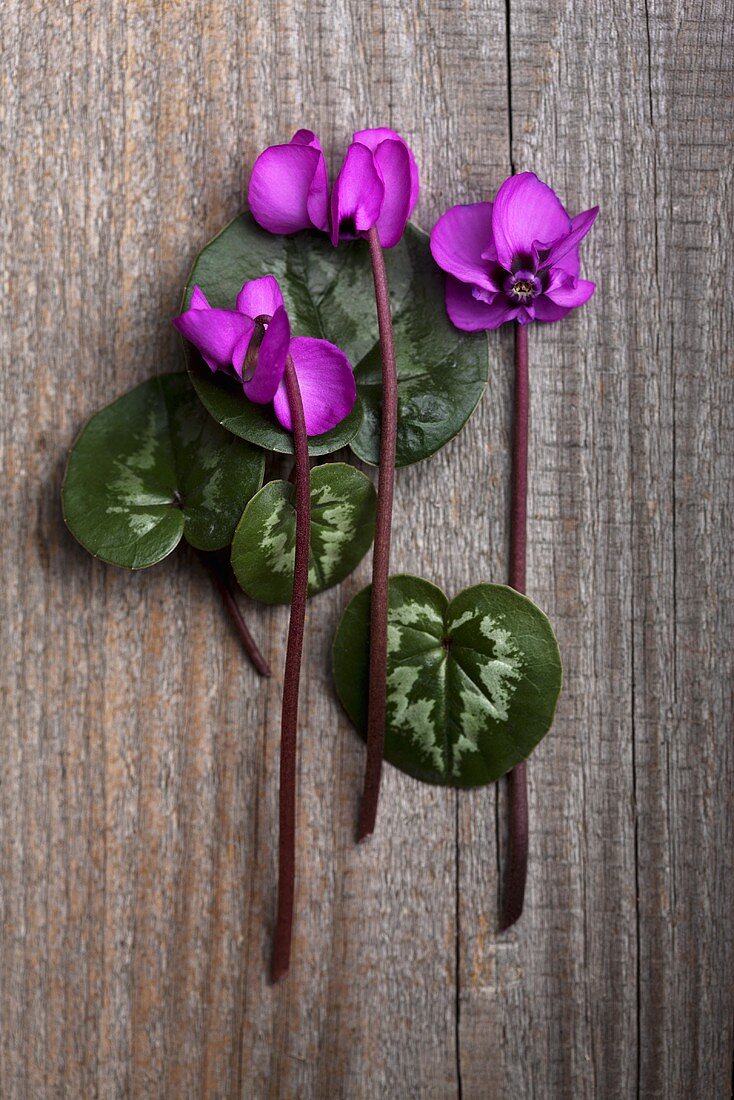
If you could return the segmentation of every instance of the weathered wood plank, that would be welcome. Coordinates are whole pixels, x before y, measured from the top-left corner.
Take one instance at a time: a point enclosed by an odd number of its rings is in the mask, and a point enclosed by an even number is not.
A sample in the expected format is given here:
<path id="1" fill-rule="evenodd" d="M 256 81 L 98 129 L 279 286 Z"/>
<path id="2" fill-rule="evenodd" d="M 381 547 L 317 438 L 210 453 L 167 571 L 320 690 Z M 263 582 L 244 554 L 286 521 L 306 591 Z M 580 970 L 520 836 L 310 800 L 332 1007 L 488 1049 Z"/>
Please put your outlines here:
<path id="1" fill-rule="evenodd" d="M 732 246 L 723 231 L 732 198 L 723 89 L 731 94 L 731 20 L 717 3 L 690 10 L 623 4 L 598 7 L 510 5 L 513 148 L 516 169 L 534 168 L 563 194 L 574 211 L 599 201 L 602 217 L 584 249 L 586 273 L 600 282 L 596 300 L 576 319 L 531 335 L 534 378 L 529 589 L 557 626 L 566 668 L 566 685 L 554 731 L 535 755 L 531 768 L 532 856 L 528 911 L 507 941 L 483 934 L 470 938 L 464 977 L 463 1049 L 473 1073 L 468 1095 L 484 1096 L 479 1060 L 487 1028 L 501 1016 L 504 1032 L 494 1096 L 727 1096 L 732 1063 L 731 825 L 726 807 L 732 781 L 730 688 L 731 609 L 718 600 L 716 581 L 731 563 L 731 379 L 726 362 L 732 304 L 715 301 Z M 474 847 L 465 844 L 462 907 L 480 913 L 482 869 Z M 466 837 L 473 837 L 477 818 L 467 809 Z"/>
<path id="2" fill-rule="evenodd" d="M 620 250 L 628 222 L 612 197 L 610 162 L 624 137 L 625 119 L 614 110 L 614 84 L 628 68 L 629 34 L 612 44 L 596 10 L 560 5 L 556 8 L 510 5 L 510 51 L 514 168 L 534 171 L 553 185 L 574 213 L 599 202 L 603 217 L 584 247 L 584 272 L 599 282 L 597 296 L 587 308 L 558 325 L 536 327 L 531 334 L 531 443 L 529 521 L 528 592 L 548 613 L 556 629 L 564 661 L 564 686 L 553 732 L 539 748 L 530 764 L 531 859 L 527 909 L 522 921 L 503 938 L 495 935 L 496 926 L 475 943 L 467 960 L 466 1022 L 474 1041 L 466 1046 L 469 1063 L 477 1065 L 485 1015 L 503 1023 L 497 1096 L 633 1096 L 636 1059 L 635 861 L 632 780 L 630 641 L 631 585 L 628 362 L 618 340 L 627 336 L 625 252 Z M 481 865 L 475 871 L 472 846 L 464 845 L 467 873 L 461 897 L 475 896 L 475 913 L 481 904 Z M 483 1096 L 481 1078 L 476 1077 L 471 1096 Z M 502 369 L 512 372 L 512 358 L 508 347 Z M 628 106 L 634 113 L 639 101 L 633 93 Z M 613 187 L 625 187 L 618 173 Z"/>
<path id="3" fill-rule="evenodd" d="M 731 556 L 731 380 L 722 367 L 730 340 L 731 177 L 726 155 L 727 16 L 717 1 L 692 9 L 511 4 L 488 0 L 363 4 L 355 0 L 161 3 L 9 3 L 0 15 L 0 164 L 3 507 L 3 729 L 0 798 L 0 1076 L 2 1096 L 455 1097 L 679 1096 L 723 1094 L 732 1047 L 731 824 L 725 806 L 733 769 L 726 682 L 732 607 L 716 593 Z M 557 625 L 568 674 L 557 726 L 530 767 L 533 829 L 528 911 L 515 932 L 495 933 L 503 800 L 493 788 L 464 797 L 420 786 L 388 768 L 378 829 L 369 845 L 352 846 L 364 751 L 334 702 L 327 654 L 341 607 L 369 577 L 369 567 L 313 603 L 309 617 L 299 788 L 300 865 L 294 968 L 288 983 L 271 990 L 265 978 L 274 906 L 278 713 L 286 611 L 248 608 L 249 619 L 278 671 L 266 686 L 248 668 L 191 554 L 134 577 L 93 563 L 62 529 L 58 499 L 65 451 L 85 416 L 137 380 L 181 364 L 177 337 L 168 325 L 195 250 L 240 207 L 249 162 L 261 146 L 309 123 L 335 153 L 355 126 L 387 122 L 415 146 L 425 187 L 417 218 L 427 227 L 448 203 L 486 196 L 510 170 L 509 117 L 514 162 L 548 177 L 574 208 L 599 200 L 604 214 L 585 251 L 587 271 L 599 279 L 598 299 L 575 319 L 534 332 L 530 591 Z M 492 386 L 471 426 L 440 457 L 398 476 L 395 569 L 417 570 L 452 591 L 474 580 L 505 577 L 511 333 L 491 338 Z M 511 61 L 512 115 L 508 114 L 507 50 Z"/>
<path id="4" fill-rule="evenodd" d="M 733 382 L 731 352 L 734 323 L 732 297 L 720 294 L 731 267 L 733 207 L 731 141 L 733 12 L 724 5 L 709 1 L 679 9 L 672 20 L 664 5 L 652 4 L 648 12 L 650 117 L 655 136 L 653 185 L 657 218 L 655 277 L 661 300 L 661 337 L 652 346 L 668 397 L 668 412 L 660 426 L 651 423 L 648 455 L 640 456 L 636 505 L 638 518 L 635 671 L 639 781 L 641 1091 L 647 1095 L 726 1095 L 732 1086 L 734 947 L 731 916 L 734 906 L 734 833 L 730 811 L 734 768 L 731 731 L 732 636 L 734 624 L 731 601 L 721 598 L 721 583 L 732 571 Z M 659 466 L 658 438 L 667 435 L 673 456 L 667 517 L 648 474 Z M 663 539 L 667 546 L 664 560 L 655 552 Z M 637 420 L 645 416 L 641 393 Z"/>

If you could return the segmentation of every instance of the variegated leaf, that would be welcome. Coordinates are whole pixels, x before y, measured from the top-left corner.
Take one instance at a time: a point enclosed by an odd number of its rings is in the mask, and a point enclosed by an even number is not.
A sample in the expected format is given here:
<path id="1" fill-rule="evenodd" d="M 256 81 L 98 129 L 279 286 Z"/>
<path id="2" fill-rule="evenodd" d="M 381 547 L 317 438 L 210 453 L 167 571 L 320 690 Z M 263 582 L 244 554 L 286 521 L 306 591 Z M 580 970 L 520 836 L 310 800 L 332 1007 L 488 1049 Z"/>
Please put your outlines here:
<path id="1" fill-rule="evenodd" d="M 91 554 L 109 563 L 135 569 L 152 565 L 168 555 L 183 537 L 196 548 L 213 551 L 228 545 L 246 503 L 262 484 L 265 453 L 226 432 L 206 413 L 195 395 L 185 372 L 160 376 L 146 381 L 94 415 L 82 431 L 70 453 L 62 493 L 64 517 L 71 532 Z"/>
<path id="2" fill-rule="evenodd" d="M 311 469 L 311 525 L 309 579 L 309 595 L 313 595 L 342 581 L 357 565 L 369 548 L 374 535 L 376 496 L 371 480 L 349 464 L 331 463 Z M 295 488 L 287 481 L 273 481 L 265 485 L 249 503 L 236 530 L 232 545 L 232 564 L 239 583 L 248 595 L 265 603 L 288 603 L 291 597 L 295 551 Z"/>
<path id="3" fill-rule="evenodd" d="M 547 618 L 528 598 L 507 587 L 487 584 L 472 586 L 450 602 L 439 588 L 420 578 L 403 574 L 390 579 L 388 636 L 387 718 L 385 736 L 385 758 L 397 767 L 426 782 L 470 788 L 495 781 L 528 755 L 551 726 L 561 682 L 561 664 L 556 639 Z M 365 735 L 367 719 L 370 586 L 356 595 L 344 613 L 334 644 L 334 670 L 338 695 L 359 732 Z"/>

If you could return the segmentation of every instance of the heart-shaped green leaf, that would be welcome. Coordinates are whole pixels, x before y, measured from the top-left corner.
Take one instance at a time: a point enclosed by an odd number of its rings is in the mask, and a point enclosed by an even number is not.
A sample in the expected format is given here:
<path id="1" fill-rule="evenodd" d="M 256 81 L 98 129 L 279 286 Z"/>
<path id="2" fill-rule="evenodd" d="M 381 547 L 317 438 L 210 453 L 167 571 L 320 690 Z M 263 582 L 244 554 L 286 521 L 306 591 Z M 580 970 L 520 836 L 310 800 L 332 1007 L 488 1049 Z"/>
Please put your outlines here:
<path id="1" fill-rule="evenodd" d="M 188 348 L 191 377 L 198 396 L 211 415 L 228 431 L 267 450 L 288 454 L 293 454 L 292 435 L 279 424 L 270 405 L 266 406 L 247 401 L 241 387 L 221 373 L 211 373 L 194 349 Z M 309 454 L 313 457 L 322 456 L 347 446 L 360 428 L 363 416 L 362 402 L 358 399 L 350 414 L 330 431 L 321 435 L 309 437 Z"/>
<path id="2" fill-rule="evenodd" d="M 374 535 L 376 494 L 370 479 L 353 467 L 342 463 L 332 463 L 311 469 L 311 518 L 309 584 L 309 596 L 340 583 L 353 570 L 368 550 Z M 232 545 L 232 564 L 239 583 L 249 596 L 266 603 L 288 603 L 291 598 L 295 552 L 295 487 L 286 481 L 272 481 L 265 485 L 248 504 L 235 533 Z"/>
<path id="3" fill-rule="evenodd" d="M 474 585 L 449 602 L 441 590 L 421 578 L 404 575 L 391 577 L 389 595 L 387 711 L 384 758 L 402 770 L 425 782 L 469 788 L 493 782 L 529 755 L 550 728 L 561 683 L 561 662 L 555 635 L 546 617 L 528 598 L 507 587 L 488 584 Z M 367 722 L 370 586 L 357 593 L 345 611 L 334 640 L 333 659 L 337 692 L 351 720 L 364 737 Z"/>
<path id="4" fill-rule="evenodd" d="M 368 249 L 365 241 L 343 242 L 335 250 L 323 234 L 303 233 L 288 237 L 269 234 L 256 225 L 248 213 L 232 221 L 200 254 L 193 267 L 183 302 L 187 306 L 194 285 L 200 285 L 213 307 L 231 308 L 244 281 L 272 273 L 281 285 L 294 334 L 325 338 L 345 350 L 354 367 L 361 406 L 331 432 L 310 440 L 311 455 L 325 454 L 349 443 L 357 456 L 374 465 L 379 461 L 381 366 L 373 285 Z M 400 243 L 385 253 L 393 315 L 399 379 L 399 415 L 397 465 L 409 465 L 435 453 L 460 431 L 479 401 L 487 379 L 488 361 L 486 336 L 459 332 L 447 318 L 444 300 L 444 278 L 431 257 L 427 234 L 409 224 Z M 198 395 L 215 418 L 229 430 L 266 448 L 292 453 L 292 437 L 279 426 L 269 407 L 253 406 L 233 382 L 211 371 L 192 353 L 189 361 Z"/>
<path id="5" fill-rule="evenodd" d="M 62 493 L 64 517 L 71 532 L 91 554 L 111 564 L 137 569 L 152 565 L 167 556 L 184 536 L 192 546 L 206 551 L 217 550 L 229 544 L 246 503 L 263 483 L 264 453 L 223 430 L 201 407 L 185 372 L 160 376 L 146 381 L 94 415 L 81 432 L 70 453 Z"/>

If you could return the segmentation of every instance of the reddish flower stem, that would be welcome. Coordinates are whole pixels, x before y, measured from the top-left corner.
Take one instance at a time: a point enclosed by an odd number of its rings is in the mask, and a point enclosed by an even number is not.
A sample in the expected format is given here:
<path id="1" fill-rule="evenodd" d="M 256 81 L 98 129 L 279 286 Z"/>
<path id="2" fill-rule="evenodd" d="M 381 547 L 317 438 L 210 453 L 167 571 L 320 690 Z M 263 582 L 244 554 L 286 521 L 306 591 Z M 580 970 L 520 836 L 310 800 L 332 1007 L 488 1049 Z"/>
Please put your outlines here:
<path id="1" fill-rule="evenodd" d="M 295 881 L 295 826 L 297 730 L 299 689 L 308 583 L 310 528 L 310 479 L 308 445 L 302 400 L 293 360 L 288 355 L 285 371 L 285 382 L 291 413 L 296 475 L 296 539 L 294 572 L 284 678 L 281 725 L 279 806 L 279 862 L 277 916 L 271 971 L 272 982 L 276 982 L 288 972 L 291 950 Z"/>
<path id="2" fill-rule="evenodd" d="M 368 238 L 373 274 L 381 349 L 383 390 L 382 395 L 381 433 L 377 513 L 373 557 L 370 626 L 367 750 L 363 794 L 357 840 L 362 841 L 374 831 L 380 788 L 383 755 L 386 706 L 388 593 L 389 587 L 389 566 L 397 433 L 397 373 L 388 285 L 382 249 L 377 230 L 374 226 L 368 233 Z"/>
<path id="3" fill-rule="evenodd" d="M 222 599 L 223 604 L 251 662 L 259 674 L 264 677 L 271 677 L 271 669 L 259 649 L 250 632 L 236 598 L 232 582 L 229 564 L 217 553 L 198 550 L 198 556 L 209 573 Z"/>
<path id="4" fill-rule="evenodd" d="M 526 578 L 529 380 L 528 361 L 528 325 L 515 324 L 515 376 L 510 545 L 510 585 L 521 593 L 525 592 Z M 512 926 L 522 915 L 527 874 L 528 854 L 528 802 L 526 761 L 513 768 L 508 778 L 509 788 L 509 846 L 505 875 L 504 901 L 501 926 L 504 931 Z"/>

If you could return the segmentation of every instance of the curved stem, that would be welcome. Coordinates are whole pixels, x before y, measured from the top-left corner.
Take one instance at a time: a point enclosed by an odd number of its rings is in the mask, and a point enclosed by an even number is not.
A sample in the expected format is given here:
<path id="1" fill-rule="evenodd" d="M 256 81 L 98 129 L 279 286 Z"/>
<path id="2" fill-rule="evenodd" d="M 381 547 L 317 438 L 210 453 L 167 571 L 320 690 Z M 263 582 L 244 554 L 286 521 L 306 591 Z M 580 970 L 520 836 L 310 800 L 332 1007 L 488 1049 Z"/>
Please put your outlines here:
<path id="1" fill-rule="evenodd" d="M 259 674 L 264 677 L 271 677 L 271 669 L 259 649 L 250 632 L 236 598 L 231 579 L 229 564 L 223 560 L 219 553 L 198 550 L 197 554 L 210 575 L 221 597 L 225 608 L 251 662 Z"/>
<path id="2" fill-rule="evenodd" d="M 295 457 L 296 483 L 296 539 L 294 572 L 284 678 L 281 725 L 279 807 L 279 862 L 277 916 L 271 972 L 272 981 L 276 982 L 286 974 L 290 965 L 295 882 L 295 818 L 297 729 L 299 689 L 308 583 L 310 529 L 310 482 L 308 444 L 300 389 L 292 359 L 288 356 L 285 371 L 285 380 L 291 415 Z"/>
<path id="3" fill-rule="evenodd" d="M 528 454 L 529 375 L 528 364 L 528 325 L 515 324 L 515 378 L 510 547 L 510 586 L 524 594 L 526 583 L 526 561 Z M 502 929 L 510 928 L 522 915 L 527 874 L 528 854 L 528 803 L 526 762 L 522 762 L 509 774 L 509 848 L 506 866 Z"/>
<path id="4" fill-rule="evenodd" d="M 367 730 L 367 753 L 362 804 L 358 832 L 358 841 L 362 841 L 374 831 L 379 797 L 382 767 L 386 705 L 388 597 L 389 593 L 389 566 L 397 432 L 397 373 L 389 295 L 384 259 L 377 231 L 374 227 L 367 233 L 372 264 L 382 359 L 382 411 L 377 513 L 373 557 L 370 627 L 368 721 Z"/>

